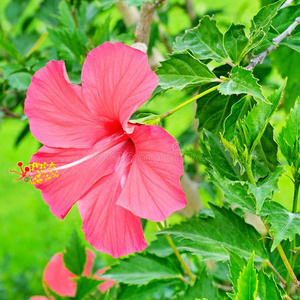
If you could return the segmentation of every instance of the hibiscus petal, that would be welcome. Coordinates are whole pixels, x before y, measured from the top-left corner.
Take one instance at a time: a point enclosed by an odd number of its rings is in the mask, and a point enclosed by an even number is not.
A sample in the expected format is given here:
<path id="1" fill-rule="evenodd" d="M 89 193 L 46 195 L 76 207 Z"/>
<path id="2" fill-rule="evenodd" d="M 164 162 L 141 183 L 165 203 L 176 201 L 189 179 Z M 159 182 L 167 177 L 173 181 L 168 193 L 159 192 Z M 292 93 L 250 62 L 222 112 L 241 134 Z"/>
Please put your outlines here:
<path id="1" fill-rule="evenodd" d="M 120 43 L 112 44 L 107 42 L 89 52 L 82 69 L 82 79 L 83 93 L 88 105 L 93 113 L 99 116 L 104 116 L 111 120 L 120 122 L 126 131 L 127 122 L 129 118 L 146 100 L 150 98 L 152 92 L 158 84 L 158 80 L 156 75 L 149 67 L 146 54 L 138 50 Z"/>
<path id="2" fill-rule="evenodd" d="M 116 202 L 121 192 L 122 185 L 127 176 L 130 162 L 127 158 L 129 157 L 133 148 L 130 144 L 127 150 L 124 150 L 117 169 L 111 174 L 101 178 L 90 190 L 87 194 L 82 197 L 78 202 L 78 206 L 80 214 L 83 220 L 83 224 L 82 229 L 85 234 L 85 238 L 93 247 L 99 251 L 110 254 L 115 258 L 135 252 L 139 252 L 143 249 L 147 247 L 144 237 L 140 219 L 132 214 L 132 213 L 117 205 Z"/>
<path id="3" fill-rule="evenodd" d="M 29 300 L 48 300 L 50 299 L 44 296 L 32 296 L 34 297 L 30 297 Z"/>
<path id="4" fill-rule="evenodd" d="M 109 289 L 115 284 L 115 281 L 113 280 L 108 280 L 104 278 L 101 278 L 101 275 L 100 277 L 96 277 L 96 279 L 103 280 L 106 282 L 102 283 L 98 286 L 98 290 L 102 291 L 100 292 L 103 293 L 104 293 Z M 109 268 L 110 267 L 106 267 L 101 269 L 100 269 L 97 271 L 96 271 L 95 275 L 100 275 L 105 273 Z"/>
<path id="5" fill-rule="evenodd" d="M 25 113 L 29 119 L 30 128 L 33 135 L 42 143 L 51 147 L 64 147 L 87 148 L 93 145 L 101 138 L 108 135 L 107 124 L 99 119 L 97 119 L 92 115 L 83 99 L 82 88 L 79 86 L 71 84 L 66 73 L 65 65 L 63 61 L 50 61 L 45 67 L 36 72 L 28 89 L 25 104 Z"/>
<path id="6" fill-rule="evenodd" d="M 90 189 L 92 185 L 102 177 L 112 172 L 119 157 L 122 153 L 122 142 L 112 148 L 72 167 L 60 171 L 59 177 L 53 178 L 40 184 L 35 184 L 36 188 L 41 190 L 43 199 L 49 206 L 52 213 L 59 218 L 63 219 L 71 208 L 78 200 L 78 199 Z M 59 148 L 51 148 L 44 146 L 31 158 L 31 162 L 46 163 L 50 164 L 51 162 L 55 163 L 56 168 L 73 162 L 93 154 L 102 149 L 109 142 L 101 141 L 92 148 L 90 149 L 77 149 L 71 148 L 67 149 Z"/>
<path id="7" fill-rule="evenodd" d="M 82 274 L 83 275 L 90 277 L 92 273 L 92 268 L 94 263 L 95 255 L 91 250 L 87 249 L 86 248 L 87 258 L 85 265 L 84 270 Z"/>
<path id="8" fill-rule="evenodd" d="M 133 132 L 130 136 L 135 146 L 135 153 L 130 171 L 125 183 L 123 190 L 116 204 L 130 211 L 137 216 L 157 222 L 164 220 L 172 213 L 186 206 L 186 200 L 180 184 L 180 178 L 183 173 L 183 160 L 181 156 L 179 147 L 175 139 L 162 128 L 158 126 L 136 126 Z"/>
<path id="9" fill-rule="evenodd" d="M 76 292 L 76 283 L 72 280 L 76 276 L 67 270 L 63 262 L 63 253 L 56 253 L 51 259 L 44 271 L 43 277 L 48 287 L 56 293 L 61 295 L 66 296 L 74 297 Z"/>

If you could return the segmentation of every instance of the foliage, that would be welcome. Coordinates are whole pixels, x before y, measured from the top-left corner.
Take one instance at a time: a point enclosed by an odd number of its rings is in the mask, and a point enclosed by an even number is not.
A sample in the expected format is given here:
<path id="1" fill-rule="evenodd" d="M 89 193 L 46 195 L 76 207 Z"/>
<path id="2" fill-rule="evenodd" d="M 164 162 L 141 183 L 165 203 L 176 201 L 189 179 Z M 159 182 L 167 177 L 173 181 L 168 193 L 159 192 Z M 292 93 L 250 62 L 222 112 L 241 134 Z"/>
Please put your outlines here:
<path id="1" fill-rule="evenodd" d="M 55 250 L 64 248 L 63 257 L 66 268 L 76 275 L 77 290 L 74 299 L 160 299 L 266 299 L 300 299 L 299 282 L 293 279 L 300 276 L 300 262 L 296 258 L 299 249 L 300 221 L 297 203 L 300 183 L 300 110 L 299 55 L 300 25 L 253 70 L 247 67 L 252 59 L 272 45 L 272 40 L 287 29 L 300 14 L 299 1 L 281 9 L 284 0 L 263 2 L 256 12 L 245 6 L 247 19 L 235 19 L 233 23 L 222 16 L 231 17 L 223 4 L 208 4 L 205 14 L 197 7 L 200 1 L 194 0 L 194 14 L 183 5 L 190 1 L 159 1 L 125 0 L 123 4 L 128 4 L 138 15 L 146 5 L 153 5 L 154 18 L 152 22 L 148 52 L 159 81 L 159 86 L 148 103 L 140 108 L 140 113 L 147 113 L 147 117 L 138 119 L 135 115 L 132 122 L 141 123 L 154 119 L 174 135 L 180 143 L 186 174 L 190 181 L 184 191 L 191 209 L 190 217 L 171 217 L 162 225 L 149 222 L 142 222 L 150 245 L 142 252 L 116 260 L 101 254 L 97 256 L 98 267 L 109 262 L 110 267 L 100 279 L 113 279 L 118 283 L 105 294 L 96 289 L 100 280 L 82 275 L 87 258 L 84 242 L 75 230 L 67 244 L 56 243 Z M 34 73 L 51 60 L 64 60 L 71 82 L 81 84 L 80 74 L 87 52 L 106 41 L 118 41 L 131 45 L 136 41 L 135 23 L 128 22 L 123 11 L 115 5 L 118 1 L 43 0 L 37 1 L 8 0 L 0 4 L 0 64 L 0 118 L 3 131 L 7 125 L 7 119 L 14 119 L 18 124 L 13 143 L 20 147 L 27 139 L 35 147 L 23 108 L 27 89 Z M 14 275 L 5 263 L 4 251 L 0 269 L 0 299 L 24 299 L 42 292 L 41 285 L 29 283 L 41 278 L 46 259 L 54 255 L 52 247 L 38 262 L 30 261 L 32 268 Z M 192 203 L 191 189 L 201 203 L 194 208 Z M 39 222 L 43 222 L 47 213 L 40 208 L 32 209 L 41 214 Z M 293 194 L 291 199 L 285 195 L 284 181 Z M 228 8 L 238 5 L 239 1 L 228 1 Z M 60 296 L 49 290 L 54 299 L 68 299 Z M 157 68 L 157 54 L 164 59 Z M 193 108 L 184 107 L 191 102 L 195 104 L 193 116 Z M 254 214 L 256 219 L 250 225 L 248 220 Z M 31 203 L 26 209 L 30 211 L 35 205 Z M 285 285 L 293 278 L 292 287 Z M 70 236 L 70 230 L 66 230 L 65 236 Z M 165 118 L 176 112 L 175 117 Z"/>

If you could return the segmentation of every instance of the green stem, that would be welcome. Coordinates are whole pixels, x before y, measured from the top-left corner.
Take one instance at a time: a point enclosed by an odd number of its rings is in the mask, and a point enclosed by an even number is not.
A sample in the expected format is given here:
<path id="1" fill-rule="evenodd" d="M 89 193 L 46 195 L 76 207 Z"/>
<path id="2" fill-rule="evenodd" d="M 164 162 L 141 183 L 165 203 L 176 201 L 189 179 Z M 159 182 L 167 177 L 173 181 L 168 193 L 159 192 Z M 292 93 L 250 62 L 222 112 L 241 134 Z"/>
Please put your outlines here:
<path id="1" fill-rule="evenodd" d="M 182 265 L 183 269 L 184 269 L 191 280 L 193 283 L 195 280 L 195 275 L 191 272 L 189 268 L 184 261 L 176 247 L 173 241 L 169 235 L 170 234 L 165 233 L 164 235 L 172 249 L 181 265 Z M 165 228 L 159 223 L 157 223 L 160 229 L 162 230 Z"/>
<path id="2" fill-rule="evenodd" d="M 297 251 L 295 251 L 296 249 L 296 236 L 291 243 L 290 251 L 290 264 L 292 269 L 294 269 L 296 260 L 296 257 Z M 293 204 L 292 213 L 296 213 L 297 209 L 298 199 L 299 191 L 300 181 L 296 180 L 294 184 L 294 191 Z M 287 283 L 287 291 L 286 289 L 287 294 L 289 294 L 290 286 L 292 277 L 288 274 L 286 281 Z"/>
<path id="3" fill-rule="evenodd" d="M 251 165 L 252 165 L 251 160 L 245 167 L 246 172 L 249 180 L 252 185 L 257 186 L 256 183 L 252 170 Z"/>
<path id="4" fill-rule="evenodd" d="M 218 88 L 218 85 L 217 85 L 203 92 L 192 98 L 188 100 L 176 107 L 158 116 L 159 118 L 159 120 L 161 120 L 169 116 L 182 108 L 187 105 L 208 94 L 214 91 Z"/>
<path id="5" fill-rule="evenodd" d="M 30 50 L 26 53 L 25 57 L 27 57 L 36 51 L 44 41 L 47 37 L 48 36 L 48 32 L 47 31 L 45 32 L 41 35 L 37 41 Z"/>
<path id="6" fill-rule="evenodd" d="M 284 279 L 272 264 L 268 259 L 266 262 L 269 267 L 277 276 L 280 281 L 284 287 L 284 288 L 286 287 L 286 283 Z"/>
<path id="7" fill-rule="evenodd" d="M 300 284 L 289 262 L 281 245 L 280 243 L 277 247 L 277 249 L 287 270 L 291 278 L 295 284 L 299 293 L 300 293 Z M 288 289 L 289 289 L 288 285 L 287 288 Z"/>

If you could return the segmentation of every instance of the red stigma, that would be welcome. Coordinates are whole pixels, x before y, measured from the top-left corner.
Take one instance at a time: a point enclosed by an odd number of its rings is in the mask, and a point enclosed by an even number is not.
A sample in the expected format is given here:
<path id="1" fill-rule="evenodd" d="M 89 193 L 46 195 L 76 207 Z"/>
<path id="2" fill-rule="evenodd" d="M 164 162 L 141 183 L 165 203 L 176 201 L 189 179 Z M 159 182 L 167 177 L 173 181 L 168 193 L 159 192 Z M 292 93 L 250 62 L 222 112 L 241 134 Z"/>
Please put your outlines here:
<path id="1" fill-rule="evenodd" d="M 24 180 L 28 177 L 28 173 L 30 170 L 31 169 L 27 166 L 26 165 L 23 171 L 23 164 L 22 162 L 18 162 L 17 165 L 20 169 L 20 171 L 19 172 L 15 170 L 11 169 L 10 171 L 11 173 L 15 173 L 21 176 L 18 178 L 14 178 L 15 181 L 20 181 L 18 180 L 24 179 Z"/>

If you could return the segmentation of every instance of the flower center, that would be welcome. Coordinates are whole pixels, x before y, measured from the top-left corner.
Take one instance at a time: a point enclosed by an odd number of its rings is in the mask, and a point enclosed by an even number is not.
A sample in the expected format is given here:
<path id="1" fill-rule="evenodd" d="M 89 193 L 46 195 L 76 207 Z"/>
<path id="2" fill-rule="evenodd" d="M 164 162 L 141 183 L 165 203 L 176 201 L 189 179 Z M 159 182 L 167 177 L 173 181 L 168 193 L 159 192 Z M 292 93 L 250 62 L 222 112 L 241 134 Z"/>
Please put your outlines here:
<path id="1" fill-rule="evenodd" d="M 31 163 L 23 168 L 23 162 L 18 162 L 17 166 L 21 169 L 18 171 L 11 169 L 10 172 L 18 174 L 20 177 L 14 179 L 15 182 L 22 180 L 31 184 L 40 184 L 51 179 L 56 178 L 65 173 L 61 171 L 70 168 L 80 164 L 102 153 L 115 146 L 123 141 L 127 140 L 129 138 L 125 132 L 123 134 L 118 136 L 110 141 L 107 145 L 103 146 L 101 149 L 94 152 L 84 157 L 70 163 L 56 167 L 56 164 L 53 162 L 47 163 L 49 162 L 38 163 L 40 162 L 35 162 Z"/>

